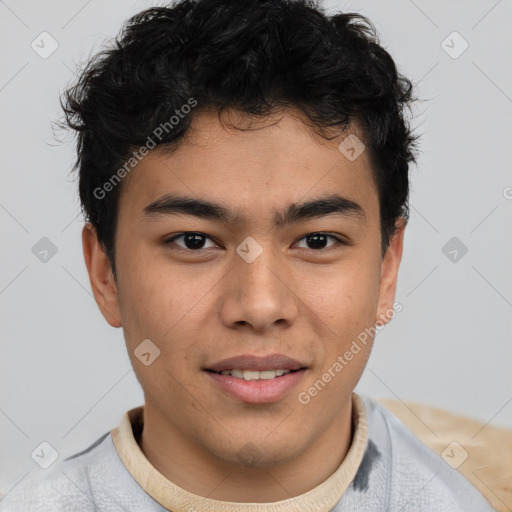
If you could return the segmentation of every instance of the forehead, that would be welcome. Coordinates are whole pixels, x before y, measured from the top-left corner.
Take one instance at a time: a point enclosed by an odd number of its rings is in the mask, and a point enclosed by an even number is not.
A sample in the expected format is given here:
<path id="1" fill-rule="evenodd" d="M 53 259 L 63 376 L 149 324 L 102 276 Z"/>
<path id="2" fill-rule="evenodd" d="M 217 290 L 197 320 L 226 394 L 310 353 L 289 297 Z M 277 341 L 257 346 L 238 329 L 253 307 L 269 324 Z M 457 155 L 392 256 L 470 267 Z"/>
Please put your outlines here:
<path id="1" fill-rule="evenodd" d="M 364 151 L 354 160 L 350 160 L 338 147 L 348 136 L 362 138 L 357 129 L 345 132 L 332 140 L 325 140 L 314 133 L 292 112 L 255 119 L 231 111 L 221 123 L 216 112 L 195 113 L 190 128 L 178 146 L 170 151 L 159 146 L 140 161 L 123 187 L 119 208 L 143 212 L 144 208 L 169 193 L 201 199 L 229 207 L 231 218 L 244 221 L 245 215 L 252 218 L 268 214 L 274 223 L 278 218 L 283 206 L 304 201 L 308 198 L 337 194 L 362 205 L 366 216 L 374 211 L 377 194 L 368 156 Z"/>

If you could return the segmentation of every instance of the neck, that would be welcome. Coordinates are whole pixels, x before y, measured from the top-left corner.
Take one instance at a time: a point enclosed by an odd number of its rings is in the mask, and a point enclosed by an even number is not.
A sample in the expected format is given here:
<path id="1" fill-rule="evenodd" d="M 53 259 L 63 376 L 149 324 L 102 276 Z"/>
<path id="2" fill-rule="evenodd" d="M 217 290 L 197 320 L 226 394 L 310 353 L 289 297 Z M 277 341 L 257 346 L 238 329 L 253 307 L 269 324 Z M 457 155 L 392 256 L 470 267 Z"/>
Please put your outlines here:
<path id="1" fill-rule="evenodd" d="M 165 477 L 176 485 L 196 495 L 222 501 L 246 503 L 250 502 L 267 503 L 288 499 L 306 493 L 326 480 L 337 470 L 345 457 L 350 446 L 353 434 L 352 421 L 352 404 L 350 398 L 331 423 L 317 436 L 313 436 L 312 442 L 295 457 L 289 460 L 262 467 L 249 467 L 219 459 L 182 433 L 153 407 L 149 407 L 147 402 L 144 411 L 144 425 L 141 437 L 138 442 L 142 451 L 151 464 Z"/>

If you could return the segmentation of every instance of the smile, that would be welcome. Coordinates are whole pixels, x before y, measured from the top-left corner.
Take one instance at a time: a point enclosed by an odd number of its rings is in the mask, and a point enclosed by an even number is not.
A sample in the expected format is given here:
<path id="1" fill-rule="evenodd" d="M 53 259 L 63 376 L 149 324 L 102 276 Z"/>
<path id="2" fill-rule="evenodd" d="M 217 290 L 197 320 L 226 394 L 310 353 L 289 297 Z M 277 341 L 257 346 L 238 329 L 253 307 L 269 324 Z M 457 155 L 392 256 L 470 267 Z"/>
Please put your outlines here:
<path id="1" fill-rule="evenodd" d="M 211 380 L 215 387 L 224 394 L 239 402 L 257 404 L 272 403 L 281 400 L 290 392 L 293 387 L 297 386 L 304 376 L 307 370 L 303 368 L 296 370 L 286 370 L 282 369 L 258 371 L 252 370 L 224 370 L 220 372 L 216 372 L 211 370 L 206 370 L 205 373 Z"/>
<path id="2" fill-rule="evenodd" d="M 225 376 L 230 375 L 234 377 L 239 379 L 243 379 L 247 381 L 252 380 L 268 380 L 276 378 L 295 370 L 281 369 L 260 371 L 254 370 L 244 370 L 235 369 L 231 370 L 224 370 L 220 372 L 215 372 Z"/>

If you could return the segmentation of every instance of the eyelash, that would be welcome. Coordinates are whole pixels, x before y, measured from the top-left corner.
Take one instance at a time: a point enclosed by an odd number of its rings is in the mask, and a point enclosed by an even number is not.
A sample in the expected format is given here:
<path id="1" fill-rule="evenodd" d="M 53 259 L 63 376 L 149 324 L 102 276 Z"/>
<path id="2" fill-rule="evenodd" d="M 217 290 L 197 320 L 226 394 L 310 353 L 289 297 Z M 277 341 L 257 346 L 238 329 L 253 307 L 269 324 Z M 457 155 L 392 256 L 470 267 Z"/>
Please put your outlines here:
<path id="1" fill-rule="evenodd" d="M 305 235 L 297 241 L 302 241 L 310 236 L 317 235 L 324 235 L 335 240 L 337 242 L 329 247 L 318 249 L 305 249 L 319 253 L 340 245 L 349 245 L 347 242 L 336 236 L 328 234 L 324 232 L 312 232 Z M 176 240 L 184 236 L 193 234 L 202 236 L 213 241 L 211 237 L 201 232 L 192 231 L 190 232 L 184 232 L 174 235 L 170 239 L 164 240 L 163 244 L 167 246 L 171 244 Z M 185 251 L 190 252 L 201 253 L 209 248 L 196 250 L 178 246 L 179 249 Z"/>

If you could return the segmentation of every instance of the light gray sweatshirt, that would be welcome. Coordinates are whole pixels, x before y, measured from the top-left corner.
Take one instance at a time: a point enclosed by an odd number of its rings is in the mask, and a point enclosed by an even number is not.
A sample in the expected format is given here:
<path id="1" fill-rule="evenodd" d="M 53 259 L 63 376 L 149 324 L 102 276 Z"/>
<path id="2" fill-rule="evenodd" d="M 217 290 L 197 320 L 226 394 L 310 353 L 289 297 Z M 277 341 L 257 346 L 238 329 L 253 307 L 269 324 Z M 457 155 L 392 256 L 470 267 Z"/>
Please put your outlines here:
<path id="1" fill-rule="evenodd" d="M 468 480 L 422 443 L 392 414 L 373 399 L 353 394 L 355 432 L 350 449 L 337 471 L 321 484 L 307 493 L 285 500 L 272 503 L 239 503 L 219 501 L 194 495 L 170 482 L 150 464 L 137 444 L 137 432 L 141 432 L 143 417 L 143 406 L 128 411 L 119 427 L 105 434 L 87 449 L 20 483 L 0 501 L 0 512 L 101 512 L 127 511 L 138 512 L 249 512 L 453 512 L 490 512 L 494 510 L 480 493 Z"/>

